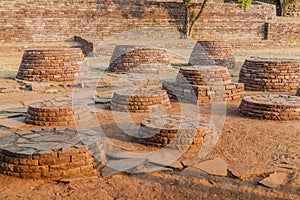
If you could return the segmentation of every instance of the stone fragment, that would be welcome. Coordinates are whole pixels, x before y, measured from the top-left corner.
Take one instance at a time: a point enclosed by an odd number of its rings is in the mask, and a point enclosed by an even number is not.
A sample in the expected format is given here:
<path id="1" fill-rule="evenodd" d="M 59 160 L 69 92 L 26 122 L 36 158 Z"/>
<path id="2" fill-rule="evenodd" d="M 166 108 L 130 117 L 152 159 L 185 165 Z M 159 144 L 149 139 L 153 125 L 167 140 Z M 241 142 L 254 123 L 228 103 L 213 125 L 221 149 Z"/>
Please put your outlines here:
<path id="1" fill-rule="evenodd" d="M 260 181 L 258 182 L 261 184 L 267 187 L 272 188 L 277 188 L 281 186 L 282 185 L 286 184 L 288 180 L 288 174 L 283 172 L 276 172 L 272 174 L 271 174 L 267 177 Z"/>
<path id="2" fill-rule="evenodd" d="M 216 159 L 205 161 L 194 165 L 192 166 L 203 171 L 210 174 L 220 176 L 227 176 L 227 173 L 228 165 L 225 161 L 220 158 L 214 158 Z"/>

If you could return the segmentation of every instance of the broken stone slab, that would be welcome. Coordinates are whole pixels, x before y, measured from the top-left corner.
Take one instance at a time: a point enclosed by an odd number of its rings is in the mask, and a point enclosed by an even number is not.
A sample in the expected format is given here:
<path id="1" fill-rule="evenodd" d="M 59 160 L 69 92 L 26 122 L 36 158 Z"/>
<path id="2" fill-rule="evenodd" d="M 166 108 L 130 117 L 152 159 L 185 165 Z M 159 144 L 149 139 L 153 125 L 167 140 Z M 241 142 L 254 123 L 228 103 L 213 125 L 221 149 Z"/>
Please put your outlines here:
<path id="1" fill-rule="evenodd" d="M 283 172 L 276 172 L 272 174 L 271 174 L 267 177 L 260 181 L 258 182 L 261 184 L 267 187 L 272 188 L 277 188 L 281 186 L 282 185 L 286 184 L 288 181 L 288 174 Z"/>
<path id="2" fill-rule="evenodd" d="M 140 169 L 134 170 L 128 173 L 134 174 L 141 173 L 148 173 L 157 172 L 168 171 L 172 172 L 173 170 L 172 168 L 161 165 L 159 165 L 155 163 L 152 163 L 148 162 Z"/>
<path id="3" fill-rule="evenodd" d="M 194 167 L 203 171 L 209 174 L 220 176 L 227 176 L 228 165 L 225 161 L 220 158 L 214 158 L 216 159 L 206 161 L 199 163 L 193 165 L 193 168 Z"/>
<path id="4" fill-rule="evenodd" d="M 188 167 L 184 169 L 180 172 L 179 173 L 180 175 L 185 176 L 200 177 L 205 174 L 207 174 L 207 173 L 197 168 L 193 167 Z"/>
<path id="5" fill-rule="evenodd" d="M 269 174 L 273 173 L 275 171 L 274 167 L 269 167 L 263 166 L 265 167 L 254 165 L 256 164 L 251 165 L 248 163 L 246 163 L 240 162 L 238 166 L 231 166 L 230 165 L 229 170 L 232 174 L 234 176 L 242 180 L 247 179 L 253 178 Z"/>
<path id="6" fill-rule="evenodd" d="M 20 117 L 16 118 L 11 118 L 0 120 L 0 126 L 3 126 L 4 127 L 17 129 L 21 127 L 26 125 L 25 120 L 25 118 L 23 117 Z"/>
<path id="7" fill-rule="evenodd" d="M 149 160 L 142 158 L 137 158 L 135 159 L 130 159 L 112 160 L 108 160 L 107 164 L 101 171 L 102 178 L 103 177 L 111 176 L 115 174 L 127 172 L 126 173 L 132 172 L 136 170 L 138 170 L 144 167 L 145 163 Z"/>
<path id="8" fill-rule="evenodd" d="M 26 115 L 23 113 L 0 113 L 0 119 L 15 118 L 19 117 L 23 117 Z"/>
<path id="9" fill-rule="evenodd" d="M 20 108 L 13 108 L 5 110 L 4 111 L 4 112 L 9 113 L 25 113 L 26 115 L 27 111 L 27 108 L 22 108 L 24 107 Z"/>

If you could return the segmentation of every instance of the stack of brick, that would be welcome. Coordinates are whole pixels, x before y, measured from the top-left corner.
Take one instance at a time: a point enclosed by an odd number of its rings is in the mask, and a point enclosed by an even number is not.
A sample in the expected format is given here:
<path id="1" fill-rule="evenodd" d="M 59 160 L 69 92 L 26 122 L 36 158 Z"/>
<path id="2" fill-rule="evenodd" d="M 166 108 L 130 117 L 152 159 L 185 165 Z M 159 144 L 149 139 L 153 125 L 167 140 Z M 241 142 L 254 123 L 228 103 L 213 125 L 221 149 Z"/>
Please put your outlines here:
<path id="1" fill-rule="evenodd" d="M 239 78 L 239 82 L 245 84 L 245 90 L 257 91 L 280 92 L 285 92 L 296 91 L 298 86 L 300 85 L 300 59 L 270 59 L 256 58 L 246 59 L 240 71 Z"/>
<path id="2" fill-rule="evenodd" d="M 175 81 L 163 81 L 163 88 L 166 89 L 171 98 L 175 98 L 181 101 L 193 103 L 194 104 L 209 103 L 217 101 L 230 101 L 242 98 L 244 93 L 244 85 L 239 83 L 235 83 L 231 81 L 231 77 L 229 73 L 227 68 L 223 67 L 215 66 L 195 66 L 191 67 L 182 67 L 179 72 L 177 76 Z"/>
<path id="3" fill-rule="evenodd" d="M 76 177 L 86 175 L 97 174 L 96 168 L 102 168 L 106 163 L 106 153 L 101 143 L 100 145 L 100 137 L 93 131 L 81 129 L 74 129 L 62 127 L 63 128 L 45 129 L 37 129 L 17 132 L 0 140 L 0 172 L 6 175 L 22 178 L 39 179 L 46 179 L 50 180 L 71 177 Z"/>
<path id="4" fill-rule="evenodd" d="M 189 60 L 189 64 L 194 65 L 213 65 L 222 66 L 226 67 L 231 68 L 235 66 L 235 59 L 231 45 L 227 42 L 223 41 L 198 41 L 194 47 Z"/>
<path id="5" fill-rule="evenodd" d="M 138 142 L 143 144 L 161 147 L 167 146 L 168 144 L 173 145 L 188 145 L 195 144 L 199 145 L 203 144 L 204 138 L 208 130 L 209 120 L 203 118 L 199 119 L 194 118 L 190 118 L 182 116 L 162 115 L 158 115 L 151 118 L 146 119 L 141 122 L 141 127 L 138 133 L 137 138 L 133 138 Z"/>
<path id="6" fill-rule="evenodd" d="M 165 90 L 150 88 L 143 88 L 136 90 L 128 89 L 117 91 L 114 92 L 111 103 L 111 109 L 113 110 L 127 112 L 125 111 L 134 112 L 148 112 L 152 110 L 161 106 L 165 109 L 167 109 L 171 108 L 171 106 L 169 98 L 167 93 Z"/>
<path id="7" fill-rule="evenodd" d="M 72 101 L 69 100 L 65 101 L 58 101 L 55 99 L 47 100 L 41 103 L 37 103 L 35 104 L 29 105 L 25 118 L 26 123 L 42 126 L 72 126 L 76 124 L 88 124 L 91 119 L 89 108 L 85 105 L 72 105 Z"/>
<path id="8" fill-rule="evenodd" d="M 300 87 L 298 87 L 296 94 L 296 96 L 300 96 Z"/>
<path id="9" fill-rule="evenodd" d="M 116 45 L 115 49 L 111 58 L 109 66 L 108 71 L 113 72 L 121 72 L 144 73 L 150 73 L 164 71 L 171 69 L 170 60 L 167 51 L 163 49 L 154 48 L 150 47 L 134 45 Z"/>
<path id="10" fill-rule="evenodd" d="M 300 97 L 296 96 L 281 95 L 267 94 L 261 94 L 257 95 L 248 96 L 244 97 L 239 107 L 239 111 L 242 116 L 244 116 L 261 119 L 276 120 L 300 120 Z"/>
<path id="11" fill-rule="evenodd" d="M 45 49 L 31 49 L 25 50 L 19 70 L 16 77 L 21 80 L 30 81 L 42 82 L 53 81 L 61 82 L 74 81 L 79 75 L 80 67 L 83 62 L 84 57 L 80 48 L 47 48 Z"/>

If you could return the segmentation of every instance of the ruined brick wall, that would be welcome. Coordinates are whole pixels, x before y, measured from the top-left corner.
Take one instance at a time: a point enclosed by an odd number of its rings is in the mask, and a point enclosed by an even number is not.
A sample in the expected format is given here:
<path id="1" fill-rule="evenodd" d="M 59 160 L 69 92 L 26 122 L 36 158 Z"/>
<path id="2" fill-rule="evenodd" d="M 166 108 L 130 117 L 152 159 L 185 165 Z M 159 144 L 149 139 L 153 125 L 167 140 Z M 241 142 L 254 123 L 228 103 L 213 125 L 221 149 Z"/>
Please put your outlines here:
<path id="1" fill-rule="evenodd" d="M 181 2 L 162 2 L 146 0 L 129 0 L 124 3 L 124 1 L 102 0 L 66 0 L 62 1 L 54 0 L 45 1 L 27 0 L 12 1 L 8 0 L 1 0 L 0 5 L 0 41 L 62 41 L 77 35 L 90 38 L 100 39 L 104 39 L 122 32 L 128 30 L 144 27 L 172 29 L 177 33 L 183 22 L 183 11 Z M 206 8 L 201 19 L 195 25 L 193 36 L 196 39 L 205 39 L 214 38 L 227 39 L 246 38 L 261 39 L 263 32 L 262 27 L 265 22 L 275 22 L 275 6 L 269 5 L 253 5 L 246 11 L 243 10 L 232 4 L 227 4 L 209 3 Z M 158 37 L 166 37 L 163 31 Z"/>
<path id="2" fill-rule="evenodd" d="M 272 23 L 268 24 L 268 39 L 273 40 L 288 40 L 293 41 L 300 40 L 300 20 L 299 23 L 282 23 L 276 22 L 278 23 Z"/>

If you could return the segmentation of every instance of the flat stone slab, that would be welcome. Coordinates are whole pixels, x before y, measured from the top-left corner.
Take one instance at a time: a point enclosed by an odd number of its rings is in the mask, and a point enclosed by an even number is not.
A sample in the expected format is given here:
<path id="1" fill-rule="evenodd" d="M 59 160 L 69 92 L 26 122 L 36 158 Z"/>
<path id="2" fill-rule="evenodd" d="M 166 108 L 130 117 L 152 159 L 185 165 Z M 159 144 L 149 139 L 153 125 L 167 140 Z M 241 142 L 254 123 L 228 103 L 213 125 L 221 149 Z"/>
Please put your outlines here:
<path id="1" fill-rule="evenodd" d="M 192 166 L 203 171 L 210 174 L 220 176 L 227 176 L 227 173 L 228 165 L 225 161 L 220 158 L 214 158 L 216 159 L 205 161 L 194 165 Z"/>
<path id="2" fill-rule="evenodd" d="M 0 120 L 0 126 L 6 127 L 9 128 L 17 129 L 21 127 L 26 125 L 25 120 L 25 118 L 23 117 L 19 117 L 15 118 L 9 118 Z"/>
<path id="3" fill-rule="evenodd" d="M 288 174 L 283 172 L 276 172 L 272 174 L 271 174 L 266 178 L 259 182 L 261 184 L 267 187 L 272 188 L 277 188 L 281 186 L 282 185 L 286 184 L 288 180 Z"/>
<path id="4" fill-rule="evenodd" d="M 93 131 L 85 129 L 80 129 L 61 127 L 59 128 L 45 128 L 15 132 L 15 133 L 0 139 L 0 158 L 2 163 L 0 170 L 3 174 L 22 178 L 41 179 L 56 179 L 81 176 L 84 175 L 97 173 L 96 168 L 105 166 L 106 160 L 106 154 L 103 146 L 100 141 L 100 136 Z"/>

